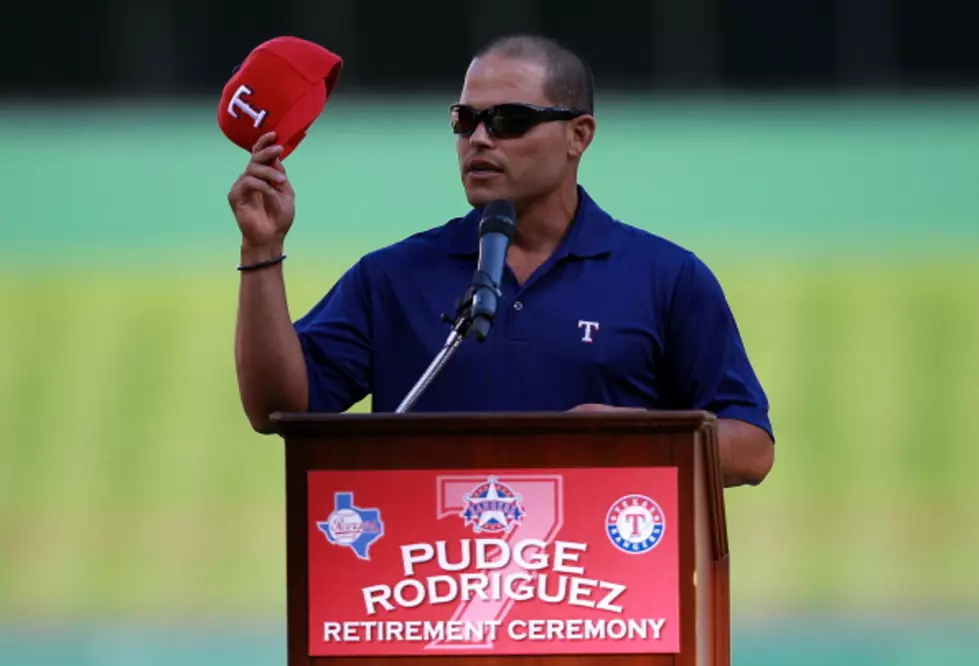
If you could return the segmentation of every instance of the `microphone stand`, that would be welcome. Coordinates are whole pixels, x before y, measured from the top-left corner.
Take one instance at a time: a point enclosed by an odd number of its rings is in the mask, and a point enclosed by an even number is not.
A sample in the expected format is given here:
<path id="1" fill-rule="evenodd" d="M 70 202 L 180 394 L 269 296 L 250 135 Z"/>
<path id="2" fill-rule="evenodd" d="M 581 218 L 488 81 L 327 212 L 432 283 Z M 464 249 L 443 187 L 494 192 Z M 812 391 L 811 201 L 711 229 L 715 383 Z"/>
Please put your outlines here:
<path id="1" fill-rule="evenodd" d="M 475 332 L 478 341 L 482 342 L 486 338 L 495 313 L 495 304 L 502 295 L 500 290 L 486 274 L 480 271 L 474 280 L 474 284 L 459 301 L 455 318 L 442 314 L 442 322 L 454 324 L 442 348 L 430 363 L 428 367 L 396 409 L 394 413 L 404 413 L 410 410 L 428 387 L 441 371 L 466 337 Z M 491 301 L 493 305 L 490 311 L 485 307 L 474 313 L 473 307 L 476 294 L 487 288 L 495 298 Z"/>

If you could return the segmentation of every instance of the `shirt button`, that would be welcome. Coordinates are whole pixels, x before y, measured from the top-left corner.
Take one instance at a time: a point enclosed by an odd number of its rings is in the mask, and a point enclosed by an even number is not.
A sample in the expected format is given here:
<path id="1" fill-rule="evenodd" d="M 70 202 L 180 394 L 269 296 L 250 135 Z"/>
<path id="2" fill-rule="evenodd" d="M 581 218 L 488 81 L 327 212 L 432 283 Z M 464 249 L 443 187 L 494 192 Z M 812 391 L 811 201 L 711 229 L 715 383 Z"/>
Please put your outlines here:
<path id="1" fill-rule="evenodd" d="M 513 304 L 513 308 L 518 311 L 519 311 L 523 309 L 523 305 L 521 301 L 517 301 Z"/>

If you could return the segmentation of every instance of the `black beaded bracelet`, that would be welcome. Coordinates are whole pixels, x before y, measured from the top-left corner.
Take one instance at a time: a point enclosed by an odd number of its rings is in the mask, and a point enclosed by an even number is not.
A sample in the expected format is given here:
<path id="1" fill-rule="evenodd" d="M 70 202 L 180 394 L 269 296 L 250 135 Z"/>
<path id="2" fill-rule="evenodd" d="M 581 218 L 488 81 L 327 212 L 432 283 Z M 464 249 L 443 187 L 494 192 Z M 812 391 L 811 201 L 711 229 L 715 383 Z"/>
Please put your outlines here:
<path id="1" fill-rule="evenodd" d="M 286 259 L 287 255 L 283 254 L 278 257 L 247 265 L 238 265 L 236 270 L 244 272 L 253 271 L 275 265 L 280 263 Z"/>

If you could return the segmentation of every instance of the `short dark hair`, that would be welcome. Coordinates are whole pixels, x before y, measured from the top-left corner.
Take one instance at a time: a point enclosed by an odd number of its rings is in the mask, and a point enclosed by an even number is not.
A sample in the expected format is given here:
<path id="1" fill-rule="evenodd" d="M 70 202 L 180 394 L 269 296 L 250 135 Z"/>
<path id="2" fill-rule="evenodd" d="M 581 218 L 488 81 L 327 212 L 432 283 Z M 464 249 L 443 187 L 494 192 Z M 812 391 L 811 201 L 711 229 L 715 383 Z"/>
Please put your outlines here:
<path id="1" fill-rule="evenodd" d="M 545 65 L 547 76 L 544 86 L 544 93 L 553 103 L 590 114 L 594 114 L 594 79 L 590 68 L 582 58 L 568 47 L 552 38 L 535 34 L 510 34 L 495 38 L 477 51 L 473 58 L 492 55 L 524 60 L 533 60 Z"/>

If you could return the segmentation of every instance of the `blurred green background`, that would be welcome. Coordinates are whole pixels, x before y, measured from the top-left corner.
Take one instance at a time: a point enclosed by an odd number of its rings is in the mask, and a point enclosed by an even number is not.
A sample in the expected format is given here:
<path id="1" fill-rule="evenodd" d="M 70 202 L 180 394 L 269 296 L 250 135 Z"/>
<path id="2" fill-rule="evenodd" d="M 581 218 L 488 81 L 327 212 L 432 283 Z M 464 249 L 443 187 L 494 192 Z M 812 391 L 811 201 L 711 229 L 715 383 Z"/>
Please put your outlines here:
<path id="1" fill-rule="evenodd" d="M 727 292 L 757 371 L 770 396 L 778 443 L 775 469 L 764 485 L 727 492 L 732 568 L 735 664 L 977 664 L 979 625 L 979 447 L 973 415 L 979 391 L 979 99 L 903 100 L 796 98 L 742 100 L 600 97 L 599 132 L 583 166 L 582 183 L 613 215 L 692 248 L 714 268 Z M 111 666 L 119 664 L 279 665 L 284 659 L 283 455 L 279 439 L 252 434 L 238 404 L 232 348 L 237 289 L 238 232 L 224 197 L 247 157 L 221 135 L 209 104 L 0 108 L 0 178 L 6 203 L 0 226 L 0 663 Z M 297 192 L 298 218 L 287 245 L 286 274 L 293 317 L 304 313 L 361 254 L 466 211 L 445 112 L 451 98 L 397 98 L 397 115 L 384 97 L 338 97 L 286 165 Z"/>

